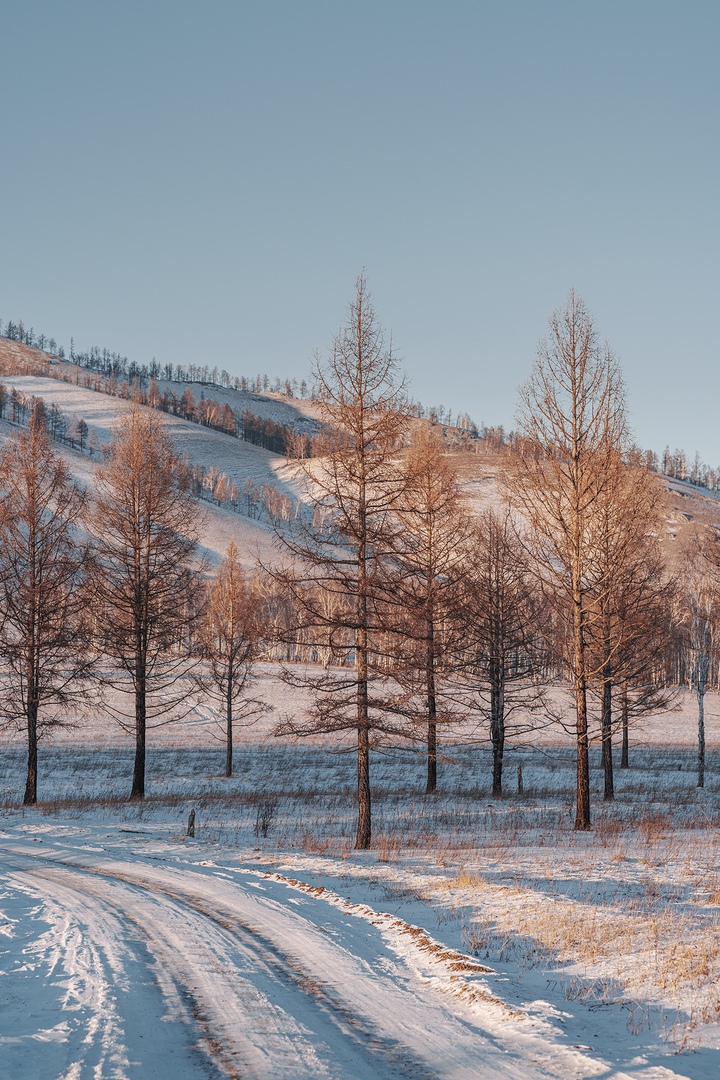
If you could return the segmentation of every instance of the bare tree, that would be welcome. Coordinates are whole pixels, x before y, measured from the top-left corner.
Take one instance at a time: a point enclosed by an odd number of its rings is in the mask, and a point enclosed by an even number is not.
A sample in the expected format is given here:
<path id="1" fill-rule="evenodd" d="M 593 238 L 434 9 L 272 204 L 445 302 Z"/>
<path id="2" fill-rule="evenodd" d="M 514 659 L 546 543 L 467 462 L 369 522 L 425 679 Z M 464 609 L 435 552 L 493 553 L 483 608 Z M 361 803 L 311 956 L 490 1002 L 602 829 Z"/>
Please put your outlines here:
<path id="1" fill-rule="evenodd" d="M 670 707 L 677 691 L 667 677 L 667 667 L 675 633 L 675 617 L 677 582 L 668 572 L 659 552 L 651 547 L 646 559 L 638 564 L 633 588 L 618 595 L 615 608 L 615 631 L 619 637 L 614 684 L 620 715 L 621 739 L 621 769 L 629 768 L 629 731 L 631 721 Z"/>
<path id="2" fill-rule="evenodd" d="M 575 829 L 590 829 L 590 804 L 587 697 L 588 673 L 588 626 L 597 568 L 593 517 L 616 475 L 614 464 L 625 437 L 624 391 L 620 371 L 608 348 L 599 345 L 591 317 L 580 298 L 572 292 L 565 308 L 551 316 L 549 337 L 541 344 L 531 377 L 522 389 L 517 421 L 520 437 L 508 484 L 513 502 L 529 523 L 533 537 L 531 549 L 548 602 L 567 605 L 571 630 L 566 658 L 573 679 L 577 757 Z"/>
<path id="3" fill-rule="evenodd" d="M 225 777 L 233 776 L 233 734 L 234 724 L 268 710 L 263 703 L 249 698 L 248 693 L 253 681 L 253 666 L 257 657 L 259 633 L 259 597 L 245 577 L 235 544 L 231 542 L 222 561 L 215 581 L 209 589 L 208 601 L 202 634 L 204 656 L 208 665 L 208 677 L 204 681 L 204 687 L 218 702 L 223 710 L 226 748 Z"/>
<path id="4" fill-rule="evenodd" d="M 684 589 L 681 598 L 685 643 L 690 662 L 690 685 L 696 696 L 698 711 L 697 787 L 704 788 L 706 746 L 704 701 L 713 673 L 717 668 L 720 652 L 720 584 L 718 578 L 720 559 L 716 540 L 708 535 L 693 536 L 685 556 L 683 570 Z"/>
<path id="5" fill-rule="evenodd" d="M 457 665 L 461 696 L 473 710 L 478 710 L 489 727 L 493 761 L 492 796 L 501 798 L 503 763 L 506 740 L 510 730 L 517 734 L 529 728 L 546 705 L 541 679 L 543 655 L 540 644 L 543 619 L 539 591 L 531 574 L 527 556 L 508 513 L 483 512 L 478 522 L 467 555 L 467 568 L 460 608 L 464 631 Z"/>
<path id="6" fill-rule="evenodd" d="M 630 708 L 629 686 L 642 689 L 634 694 L 633 711 L 635 716 L 666 706 L 671 696 L 665 688 L 652 681 L 651 669 L 658 661 L 667 643 L 667 616 L 673 585 L 662 564 L 658 537 L 662 493 L 659 483 L 645 463 L 634 452 L 627 461 L 619 452 L 603 481 L 603 492 L 598 500 L 591 525 L 596 564 L 593 572 L 594 588 L 591 604 L 593 616 L 588 622 L 591 662 L 591 679 L 598 687 L 601 703 L 601 738 L 605 801 L 615 798 L 612 750 L 613 720 L 613 692 L 616 685 L 622 686 L 623 747 L 627 755 L 627 724 Z"/>
<path id="7" fill-rule="evenodd" d="M 396 657 L 394 676 L 406 692 L 397 711 L 425 725 L 427 753 L 427 795 L 437 791 L 438 725 L 453 716 L 448 696 L 441 707 L 441 681 L 450 675 L 460 630 L 457 617 L 460 585 L 465 575 L 466 545 L 471 529 L 471 517 L 460 488 L 456 465 L 448 454 L 441 436 L 431 427 L 423 424 L 415 433 L 411 447 L 405 458 L 402 492 L 395 511 L 397 525 L 393 538 L 393 559 L 389 569 L 387 605 L 390 624 L 394 625 Z"/>
<path id="8" fill-rule="evenodd" d="M 397 726 L 386 707 L 387 658 L 382 653 L 384 627 L 378 603 L 384 584 L 391 514 L 402 490 L 402 479 L 392 460 L 406 427 L 406 407 L 393 350 L 386 342 L 361 274 L 358 279 L 347 322 L 336 335 L 328 361 L 316 363 L 314 375 L 324 433 L 317 448 L 318 458 L 301 460 L 298 466 L 307 477 L 307 493 L 314 513 L 298 520 L 292 531 L 280 534 L 282 546 L 295 559 L 295 570 L 285 573 L 285 583 L 299 618 L 293 631 L 304 644 L 329 645 L 334 656 L 343 655 L 345 666 L 329 668 L 317 676 L 289 670 L 287 678 L 311 687 L 314 693 L 314 711 L 307 723 L 287 723 L 281 730 L 299 735 L 352 730 L 356 733 L 358 809 L 356 847 L 363 850 L 371 845 L 370 746 L 373 738 L 397 733 Z"/>
<path id="9" fill-rule="evenodd" d="M 115 661 L 121 679 L 107 678 L 112 689 L 126 690 L 128 677 L 134 698 L 135 757 L 131 798 L 143 799 L 145 792 L 146 733 L 148 722 L 170 713 L 186 701 L 190 690 L 186 676 L 199 658 L 190 655 L 193 643 L 191 632 L 199 616 L 199 567 L 195 561 L 199 512 L 189 486 L 187 471 L 174 449 L 157 413 L 134 406 L 118 423 L 97 480 L 98 493 L 92 510 L 96 569 L 94 576 L 95 601 L 99 610 L 97 627 L 104 652 Z"/>
<path id="10" fill-rule="evenodd" d="M 38 739 L 42 732 L 62 723 L 82 693 L 92 664 L 82 621 L 87 602 L 83 565 L 86 549 L 77 540 L 76 527 L 85 507 L 85 494 L 71 481 L 66 464 L 50 447 L 43 423 L 33 414 L 29 429 L 13 436 L 0 457 L 0 607 L 0 648 L 6 669 L 2 711 L 6 717 L 26 726 L 28 746 L 27 774 L 24 804 L 37 802 Z"/>

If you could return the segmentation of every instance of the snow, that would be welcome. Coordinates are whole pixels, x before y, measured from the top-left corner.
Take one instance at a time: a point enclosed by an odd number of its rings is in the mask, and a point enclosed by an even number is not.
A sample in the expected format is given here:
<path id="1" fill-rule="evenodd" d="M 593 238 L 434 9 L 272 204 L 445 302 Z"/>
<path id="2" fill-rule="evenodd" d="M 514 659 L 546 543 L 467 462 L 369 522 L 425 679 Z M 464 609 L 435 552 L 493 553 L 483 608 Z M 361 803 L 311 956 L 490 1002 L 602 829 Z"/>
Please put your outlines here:
<path id="1" fill-rule="evenodd" d="M 237 777 L 222 778 L 222 748 L 206 719 L 159 729 L 149 737 L 147 801 L 127 804 L 133 742 L 108 722 L 92 718 L 40 745 L 40 805 L 31 809 L 18 806 L 24 762 L 22 741 L 5 734 L 0 775 L 0 1074 L 15 1077 L 184 1077 L 210 1075 L 270 1077 L 549 1077 L 715 1078 L 720 1067 L 718 916 L 720 912 L 720 700 L 708 699 L 708 787 L 694 788 L 693 701 L 684 694 L 677 712 L 654 718 L 632 732 L 630 771 L 617 771 L 617 803 L 604 807 L 599 799 L 602 780 L 593 751 L 593 833 L 576 835 L 572 829 L 572 744 L 544 731 L 539 746 L 527 737 L 507 753 L 507 798 L 488 800 L 489 751 L 476 743 L 445 743 L 439 796 L 421 797 L 423 759 L 410 748 L 373 755 L 374 849 L 352 851 L 354 758 L 322 742 L 295 744 L 271 737 L 271 717 L 237 735 Z M 300 709 L 269 663 L 262 669 L 259 692 L 279 709 Z M 521 799 L 513 791 L 515 763 L 522 761 L 526 793 Z M 184 836 L 189 808 L 196 808 L 196 839 Z M 270 806 L 266 837 L 257 811 Z"/>
<path id="2" fill-rule="evenodd" d="M 195 464 L 218 468 L 229 476 L 242 492 L 249 479 L 257 489 L 270 484 L 292 496 L 298 495 L 294 467 L 288 465 L 285 458 L 233 437 L 164 413 L 158 413 L 178 452 Z M 34 395 L 43 399 L 49 409 L 54 403 L 67 418 L 74 416 L 85 420 L 99 447 L 110 441 L 117 418 L 132 407 L 128 401 L 58 380 L 31 376 L 2 376 L 2 382 L 10 389 L 14 388 L 29 397 Z M 247 567 L 259 561 L 266 563 L 273 554 L 273 532 L 268 521 L 253 519 L 203 500 L 198 509 L 204 521 L 201 530 L 201 550 L 214 564 L 220 560 L 231 540 L 235 542 Z M 98 460 L 58 444 L 53 445 L 64 456 L 74 477 L 86 486 L 91 486 Z M 17 427 L 6 420 L 0 422 L 0 438 L 7 438 Z M 272 402 L 267 412 L 277 411 L 283 403 Z"/>
<path id="3" fill-rule="evenodd" d="M 0 832 L 4 920 L 17 954 L 5 947 L 5 1031 L 0 1051 L 12 1076 L 198 1076 L 197 1057 L 203 1055 L 229 1076 L 282 1077 L 574 1077 L 603 1076 L 650 1078 L 711 1075 L 711 1071 L 687 1073 L 672 1056 L 629 1036 L 608 1038 L 612 1012 L 579 1016 L 536 995 L 538 979 L 530 979 L 522 1002 L 506 1002 L 508 976 L 459 951 L 443 947 L 407 920 L 277 874 L 268 874 L 246 862 L 151 832 L 145 837 L 100 827 L 36 826 L 18 823 Z M 717 1054 L 704 1063 L 717 1068 Z"/>

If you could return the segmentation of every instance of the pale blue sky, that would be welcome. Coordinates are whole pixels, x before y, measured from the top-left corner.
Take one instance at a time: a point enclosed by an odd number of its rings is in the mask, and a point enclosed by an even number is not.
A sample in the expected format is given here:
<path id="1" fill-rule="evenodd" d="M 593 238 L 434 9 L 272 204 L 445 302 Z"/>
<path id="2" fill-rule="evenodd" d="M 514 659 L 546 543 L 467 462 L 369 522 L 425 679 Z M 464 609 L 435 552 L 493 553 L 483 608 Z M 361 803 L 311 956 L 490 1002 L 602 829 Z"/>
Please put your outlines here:
<path id="1" fill-rule="evenodd" d="M 573 285 L 583 296 L 626 372 L 632 421 L 639 441 L 660 451 L 667 441 L 720 465 L 718 309 L 719 87 L 720 3 L 697 0 L 502 0 L 412 0 L 234 0 L 122 0 L 5 0 L 1 7 L 0 319 L 20 318 L 67 344 L 107 346 L 139 361 L 216 363 L 235 374 L 303 375 L 343 319 L 358 270 L 365 265 L 378 314 L 392 332 L 417 398 L 470 412 L 478 422 L 512 424 L 517 387 L 527 376 L 549 315 Z"/>

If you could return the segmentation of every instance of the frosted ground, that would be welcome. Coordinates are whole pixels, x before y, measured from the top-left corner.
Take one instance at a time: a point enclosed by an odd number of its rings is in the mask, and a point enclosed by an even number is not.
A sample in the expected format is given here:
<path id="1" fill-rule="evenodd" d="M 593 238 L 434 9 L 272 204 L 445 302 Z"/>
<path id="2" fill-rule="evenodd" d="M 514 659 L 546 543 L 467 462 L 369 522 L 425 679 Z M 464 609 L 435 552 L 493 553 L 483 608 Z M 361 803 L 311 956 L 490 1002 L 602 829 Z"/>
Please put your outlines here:
<path id="1" fill-rule="evenodd" d="M 35 1078 L 344 1077 L 715 1078 L 720 1074 L 720 918 L 720 701 L 709 696 L 707 787 L 694 787 L 694 705 L 686 695 L 679 709 L 633 729 L 630 771 L 617 773 L 617 802 L 603 807 L 597 747 L 594 751 L 592 833 L 572 832 L 574 763 L 571 743 L 552 727 L 508 750 L 505 800 L 489 800 L 490 752 L 481 734 L 445 742 L 438 796 L 425 797 L 422 754 L 408 747 L 373 756 L 374 844 L 372 852 L 353 851 L 355 759 L 336 742 L 291 743 L 271 736 L 272 724 L 305 708 L 265 664 L 256 693 L 275 709 L 238 738 L 235 779 L 224 780 L 221 731 L 206 702 L 182 720 L 150 732 L 146 802 L 128 804 L 133 741 L 97 707 L 77 724 L 40 744 L 39 807 L 23 810 L 23 739 L 5 731 L 0 745 L 0 1077 Z M 237 480 L 294 489 L 295 475 L 285 459 L 219 433 L 162 415 L 180 452 Z M 125 402 L 55 380 L 4 376 L 3 381 L 81 418 L 105 442 Z M 215 562 L 234 539 L 249 563 L 273 553 L 268 524 L 203 504 L 202 544 Z M 498 461 L 462 457 L 468 495 L 478 508 L 498 504 Z M 674 486 L 666 533 L 671 544 L 689 521 L 718 511 L 705 496 Z M 78 452 L 62 451 L 76 478 L 91 486 L 95 463 Z M 254 401 L 252 411 L 286 422 L 292 406 L 271 398 Z M 196 836 L 185 837 L 189 809 L 196 811 Z M 523 768 L 524 794 L 517 793 L 517 765 Z M 0 421 L 0 439 L 14 428 Z"/>
<path id="2" fill-rule="evenodd" d="M 353 851 L 355 761 L 339 744 L 287 742 L 270 734 L 279 712 L 302 708 L 265 664 L 257 693 L 277 708 L 238 738 L 235 779 L 222 778 L 223 747 L 207 710 L 151 733 L 146 803 L 128 804 L 133 743 L 113 722 L 97 716 L 41 745 L 38 808 L 21 808 L 24 750 L 20 739 L 4 734 L 0 770 L 0 965 L 3 1006 L 0 1016 L 0 1076 L 29 1077 L 510 1077 L 715 1078 L 720 1072 L 718 917 L 720 913 L 720 701 L 712 695 L 708 712 L 709 777 L 704 792 L 694 787 L 693 702 L 686 696 L 677 711 L 634 728 L 630 770 L 617 772 L 617 802 L 602 806 L 600 768 L 593 769 L 594 830 L 573 834 L 573 757 L 571 744 L 552 728 L 508 751 L 506 799 L 489 800 L 490 757 L 485 743 L 446 743 L 438 796 L 425 797 L 422 756 L 409 746 L 373 756 L 374 846 L 370 853 Z M 190 808 L 196 811 L 195 838 L 185 837 Z M 524 794 L 517 795 L 517 765 L 523 765 Z"/>

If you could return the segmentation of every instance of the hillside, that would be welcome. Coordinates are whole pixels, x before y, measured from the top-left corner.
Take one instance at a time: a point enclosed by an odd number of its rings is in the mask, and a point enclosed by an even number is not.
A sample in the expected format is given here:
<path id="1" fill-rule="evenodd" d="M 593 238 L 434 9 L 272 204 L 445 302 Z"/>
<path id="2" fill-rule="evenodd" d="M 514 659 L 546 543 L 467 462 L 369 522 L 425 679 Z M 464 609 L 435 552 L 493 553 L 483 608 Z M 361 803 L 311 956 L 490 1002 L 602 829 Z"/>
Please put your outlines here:
<path id="1" fill-rule="evenodd" d="M 270 487 L 292 498 L 297 497 L 297 486 L 285 457 L 216 430 L 164 413 L 159 413 L 163 425 L 170 435 L 179 453 L 191 463 L 226 474 L 242 494 L 249 483 L 257 491 Z M 27 398 L 40 397 L 49 411 L 55 405 L 68 421 L 83 420 L 89 427 L 85 452 L 57 443 L 53 444 L 66 460 L 73 476 L 89 487 L 99 462 L 102 446 L 109 441 L 115 422 L 132 407 L 129 401 L 41 374 L 4 374 L 0 378 L 10 394 L 14 390 Z M 203 499 L 201 506 L 205 521 L 201 534 L 203 546 L 212 562 L 217 562 L 233 539 L 248 566 L 258 558 L 267 559 L 272 549 L 273 535 L 272 525 L 267 516 L 254 517 L 228 509 Z M 248 407 L 255 414 L 287 424 L 297 423 L 299 429 L 312 427 L 312 418 L 274 398 L 226 390 L 225 400 L 231 399 L 234 407 Z M 32 367 L 40 371 L 56 367 L 52 360 L 38 350 L 0 339 L 0 365 L 3 371 Z M 0 421 L 0 438 L 5 439 L 18 426 L 5 419 Z M 222 392 L 213 388 L 212 395 L 217 400 Z M 191 386 L 199 398 L 203 388 Z M 65 375 L 71 365 L 63 365 Z"/>
<path id="2" fill-rule="evenodd" d="M 109 440 L 116 420 L 131 407 L 128 400 L 78 385 L 88 373 L 35 348 L 0 338 L 0 378 L 9 391 L 42 398 L 49 410 L 55 405 L 66 418 L 86 422 L 92 457 L 62 446 L 73 474 L 89 485 L 102 447 Z M 186 419 L 162 412 L 161 418 L 179 453 L 192 464 L 224 473 L 242 494 L 249 484 L 256 492 L 269 487 L 293 500 L 300 496 L 295 470 L 282 455 Z M 239 413 L 244 412 L 311 436 L 317 431 L 318 408 L 313 402 L 273 393 L 261 394 L 197 382 L 180 382 L 157 379 L 160 392 L 169 391 L 179 399 L 188 390 L 196 403 L 208 398 Z M 700 526 L 710 526 L 720 531 L 720 501 L 716 493 L 686 481 L 665 477 L 666 500 L 664 540 L 668 565 L 674 565 L 689 536 Z M 207 522 L 203 530 L 203 543 L 212 561 L 216 561 L 233 538 L 249 565 L 258 557 L 267 558 L 272 546 L 272 524 L 267 516 L 252 517 L 202 500 Z M 502 481 L 506 452 L 478 440 L 470 444 L 475 452 L 447 450 L 455 457 L 464 489 L 473 508 L 477 511 L 503 507 Z M 0 437 L 6 437 L 13 425 L 0 420 Z"/>

